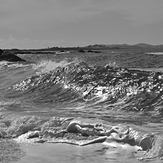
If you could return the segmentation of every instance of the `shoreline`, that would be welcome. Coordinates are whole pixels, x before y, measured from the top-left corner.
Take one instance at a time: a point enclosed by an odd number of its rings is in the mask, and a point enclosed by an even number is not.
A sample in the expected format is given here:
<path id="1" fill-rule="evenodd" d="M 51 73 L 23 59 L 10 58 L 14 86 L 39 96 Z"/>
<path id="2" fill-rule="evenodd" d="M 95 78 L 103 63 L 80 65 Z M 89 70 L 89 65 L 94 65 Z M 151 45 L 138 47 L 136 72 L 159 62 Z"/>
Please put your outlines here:
<path id="1" fill-rule="evenodd" d="M 122 160 L 125 162 L 126 160 L 136 163 L 138 163 L 137 156 L 134 156 L 135 151 L 135 147 L 130 146 L 126 144 L 119 144 L 113 142 L 109 144 L 105 143 L 88 145 L 89 146 L 79 146 L 67 144 L 59 143 L 60 144 L 48 143 L 39 144 L 29 143 L 22 143 L 20 144 L 20 148 L 25 152 L 25 156 L 21 158 L 17 161 L 14 163 L 52 163 L 56 162 L 67 163 L 77 163 L 75 162 L 84 163 L 91 163 L 89 162 L 100 163 L 98 162 L 108 163 L 108 160 L 112 160 L 113 159 L 119 162 Z M 141 150 L 139 154 L 137 155 L 141 154 Z"/>

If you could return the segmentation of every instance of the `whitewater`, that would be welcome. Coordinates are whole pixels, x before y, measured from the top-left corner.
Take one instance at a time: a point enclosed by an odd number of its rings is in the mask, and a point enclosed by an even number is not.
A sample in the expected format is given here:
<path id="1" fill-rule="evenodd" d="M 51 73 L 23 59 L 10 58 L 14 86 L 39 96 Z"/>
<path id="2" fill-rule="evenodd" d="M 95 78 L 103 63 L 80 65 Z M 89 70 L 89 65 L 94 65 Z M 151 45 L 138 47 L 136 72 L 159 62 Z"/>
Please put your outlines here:
<path id="1" fill-rule="evenodd" d="M 67 118 L 73 118 L 83 122 L 87 122 L 93 124 L 101 123 L 113 126 L 121 124 L 131 127 L 143 133 L 153 133 L 156 135 L 161 135 L 163 130 L 162 124 L 163 120 L 162 116 L 163 112 L 163 73 L 158 68 L 153 71 L 140 68 L 127 68 L 111 64 L 97 65 L 89 63 L 82 59 L 75 57 L 72 59 L 65 58 L 58 61 L 53 55 L 47 58 L 41 57 L 33 62 L 14 63 L 4 61 L 0 62 L 0 136 L 2 140 L 12 139 L 16 141 L 20 146 L 25 155 L 21 159 L 12 160 L 18 162 L 68 162 L 122 162 L 139 162 L 139 158 L 144 157 L 144 151 L 139 150 L 139 147 L 132 146 L 126 143 L 106 142 L 94 144 L 86 146 L 79 146 L 73 145 L 70 143 L 78 144 L 88 141 L 89 137 L 76 138 L 76 136 L 68 137 L 68 144 L 63 143 L 63 137 L 56 139 L 49 136 L 48 139 L 49 143 L 40 144 L 37 136 L 37 132 L 45 133 L 51 131 L 55 131 L 59 129 L 63 121 Z M 163 153 L 161 153 L 163 146 L 158 146 L 161 148 L 156 157 L 151 162 L 161 162 L 160 158 L 162 157 Z M 29 139 L 29 135 L 35 132 L 35 135 Z M 27 53 L 28 57 L 33 57 L 33 55 Z"/>

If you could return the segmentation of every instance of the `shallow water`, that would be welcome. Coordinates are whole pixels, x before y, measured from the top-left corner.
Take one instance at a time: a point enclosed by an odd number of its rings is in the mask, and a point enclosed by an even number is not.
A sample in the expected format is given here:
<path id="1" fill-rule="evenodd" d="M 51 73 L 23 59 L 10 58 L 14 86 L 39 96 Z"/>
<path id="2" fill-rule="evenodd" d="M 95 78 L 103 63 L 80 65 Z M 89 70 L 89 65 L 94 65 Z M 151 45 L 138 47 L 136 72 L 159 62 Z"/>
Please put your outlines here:
<path id="1" fill-rule="evenodd" d="M 162 68 L 158 68 L 154 67 L 147 70 L 141 67 L 132 69 L 125 69 L 101 65 L 101 67 L 94 66 L 85 62 L 80 59 L 63 59 L 59 61 L 55 56 L 48 57 L 48 59 L 40 58 L 38 62 L 34 63 L 18 63 L 0 62 L 0 128 L 4 132 L 4 136 L 8 135 L 14 137 L 20 136 L 30 131 L 48 129 L 51 127 L 57 127 L 57 122 L 52 117 L 73 117 L 85 122 L 96 123 L 103 123 L 111 125 L 123 124 L 131 127 L 143 133 L 148 133 L 152 132 L 156 134 L 162 134 L 163 128 L 162 121 L 163 105 L 162 101 L 163 97 L 163 77 Z M 127 145 L 113 147 L 107 144 L 96 144 L 82 147 L 64 144 L 36 144 L 26 143 L 25 139 L 21 146 L 26 153 L 26 157 L 22 158 L 19 162 L 55 162 L 82 162 L 139 162 L 136 157 L 141 157 L 142 152 L 135 153 L 135 148 Z"/>
<path id="2" fill-rule="evenodd" d="M 141 162 L 137 159 L 143 156 L 143 152 L 139 151 L 140 152 L 135 152 L 135 148 L 128 145 L 122 145 L 117 147 L 116 144 L 109 145 L 105 144 L 96 144 L 83 147 L 76 146 L 65 144 L 33 144 L 22 144 L 21 147 L 26 154 L 27 155 L 20 160 L 15 163 L 29 163 L 27 162 L 34 163 L 45 163 L 43 162 L 50 163 L 58 162 L 65 163 L 77 163 L 75 162 L 82 163 L 91 163 L 89 162 L 100 163 L 98 162 L 106 163 L 110 162 L 112 163 L 116 162 L 117 163 L 127 163 L 134 162 L 132 163 L 137 163 Z M 152 160 L 153 163 L 162 163 L 162 161 L 160 160 Z"/>
<path id="3" fill-rule="evenodd" d="M 22 145 L 22 147 L 26 153 L 27 155 L 19 161 L 17 162 L 26 163 L 28 162 L 33 163 L 41 163 L 48 162 L 46 163 L 60 162 L 75 163 L 77 162 L 82 163 L 87 162 L 85 163 L 93 162 L 97 163 L 101 162 L 105 163 L 109 161 L 110 162 L 131 162 L 131 161 L 136 163 L 135 154 L 130 151 L 128 150 L 130 149 L 124 150 L 126 149 L 117 149 L 110 147 L 110 149 L 105 145 L 99 145 L 99 144 L 83 147 L 79 147 L 70 145 L 60 144 L 46 144 L 42 145 L 25 145 L 27 146 Z M 130 160 L 127 159 L 130 158 Z M 125 157 L 123 156 L 126 155 Z"/>

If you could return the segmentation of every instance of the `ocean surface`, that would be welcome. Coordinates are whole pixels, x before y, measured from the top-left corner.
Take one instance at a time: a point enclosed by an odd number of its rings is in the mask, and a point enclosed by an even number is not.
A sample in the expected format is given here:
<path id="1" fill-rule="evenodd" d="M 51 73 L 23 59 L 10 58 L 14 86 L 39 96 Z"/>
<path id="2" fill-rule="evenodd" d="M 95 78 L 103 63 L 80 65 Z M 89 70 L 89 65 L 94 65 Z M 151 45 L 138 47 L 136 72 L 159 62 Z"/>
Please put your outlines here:
<path id="1" fill-rule="evenodd" d="M 144 53 L 138 54 L 134 52 L 128 53 L 119 53 L 99 54 L 87 56 L 86 54 L 74 54 L 64 55 L 57 55 L 27 54 L 18 56 L 27 60 L 27 63 L 15 63 L 3 61 L 0 62 L 0 121 L 1 135 L 9 135 L 13 137 L 18 137 L 30 131 L 38 130 L 40 126 L 46 128 L 53 121 L 54 117 L 73 117 L 82 121 L 94 123 L 104 123 L 112 125 L 123 124 L 130 126 L 139 131 L 146 133 L 152 133 L 160 134 L 163 130 L 163 79 L 163 57 Z M 62 144 L 63 148 L 58 147 L 54 149 L 58 144 L 41 144 L 37 149 L 37 145 L 27 151 L 31 157 L 27 158 L 32 162 L 32 157 L 40 162 L 53 162 L 55 158 L 59 162 L 78 162 L 82 163 L 87 162 L 123 162 L 138 162 L 137 157 L 138 154 L 133 148 L 124 146 L 114 148 L 104 144 L 96 144 L 85 147 L 78 147 Z M 29 152 L 36 151 L 41 148 L 46 148 L 48 154 L 43 157 L 37 156 L 37 151 L 35 157 Z"/>

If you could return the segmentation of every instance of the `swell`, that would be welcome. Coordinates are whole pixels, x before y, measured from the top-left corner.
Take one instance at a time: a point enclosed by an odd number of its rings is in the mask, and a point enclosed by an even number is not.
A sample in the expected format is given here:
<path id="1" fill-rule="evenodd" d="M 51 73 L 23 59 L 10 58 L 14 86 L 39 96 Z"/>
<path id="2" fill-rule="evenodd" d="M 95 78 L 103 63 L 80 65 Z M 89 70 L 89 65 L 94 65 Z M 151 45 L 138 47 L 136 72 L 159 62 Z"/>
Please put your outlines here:
<path id="1" fill-rule="evenodd" d="M 119 121 L 118 117 L 119 110 L 142 112 L 151 112 L 158 113 L 161 120 L 162 108 L 162 100 L 163 92 L 162 88 L 163 82 L 163 73 L 159 72 L 151 72 L 135 70 L 107 66 L 91 66 L 83 62 L 74 62 L 65 62 L 57 64 L 55 62 L 48 64 L 21 66 L 22 65 L 11 65 L 0 69 L 0 72 L 4 72 L 1 76 L 0 100 L 8 99 L 12 99 L 14 104 L 17 99 L 21 102 L 25 102 L 35 104 L 52 104 L 54 107 L 59 106 L 67 106 L 79 104 L 83 105 L 88 115 L 87 110 L 90 106 L 92 111 L 91 114 L 96 111 L 96 106 L 102 108 L 100 111 L 103 117 L 92 117 L 88 119 L 98 123 L 96 119 L 100 118 L 104 120 L 106 115 L 108 116 L 109 112 L 104 112 L 103 108 L 111 110 L 115 110 L 117 116 L 109 115 L 113 119 L 106 119 L 109 121 L 113 121 L 114 124 L 125 122 L 134 124 L 132 116 L 132 120 L 126 118 L 128 113 L 123 115 L 123 121 Z M 43 116 L 24 116 L 16 113 L 17 114 L 0 115 L 0 138 L 16 138 L 18 142 L 30 141 L 29 136 L 33 137 L 38 136 L 38 132 L 45 133 L 45 138 L 47 133 L 51 133 L 51 131 L 57 132 L 65 118 L 54 118 L 53 115 L 44 114 Z M 76 143 L 80 144 L 80 141 L 87 141 L 89 137 L 78 137 L 78 135 L 67 135 L 68 143 Z M 155 126 L 145 127 L 150 129 L 148 131 L 155 131 L 162 132 L 162 121 L 159 127 L 158 122 Z M 161 149 L 156 151 L 162 157 L 162 139 L 155 144 L 156 150 L 161 144 Z M 56 142 L 64 142 L 63 136 L 61 139 L 53 140 Z M 59 114 L 60 117 L 65 116 L 65 114 Z M 141 131 L 146 130 L 139 126 Z M 145 117 L 141 120 L 145 123 Z M 68 114 L 69 110 L 64 110 Z M 8 80 L 7 84 L 5 83 L 7 78 Z M 80 114 L 80 118 L 84 115 Z M 152 124 L 152 121 L 150 116 L 150 121 Z M 140 121 L 136 118 L 136 122 Z M 33 141 L 38 140 L 36 139 L 32 140 Z"/>
<path id="2" fill-rule="evenodd" d="M 87 106 L 99 106 L 114 110 L 144 111 L 151 111 L 160 114 L 163 112 L 162 105 L 163 107 L 162 97 L 163 99 L 163 73 L 159 72 L 151 72 L 136 70 L 132 70 L 123 68 L 111 67 L 109 65 L 103 66 L 91 66 L 83 62 L 72 62 L 70 63 L 66 63 L 52 66 L 52 63 L 49 69 L 45 71 L 41 70 L 41 72 L 22 80 L 11 86 L 7 95 L 5 96 L 8 98 L 20 98 L 26 101 L 36 103 L 48 103 L 60 105 L 64 104 L 77 103 L 81 103 Z"/>

